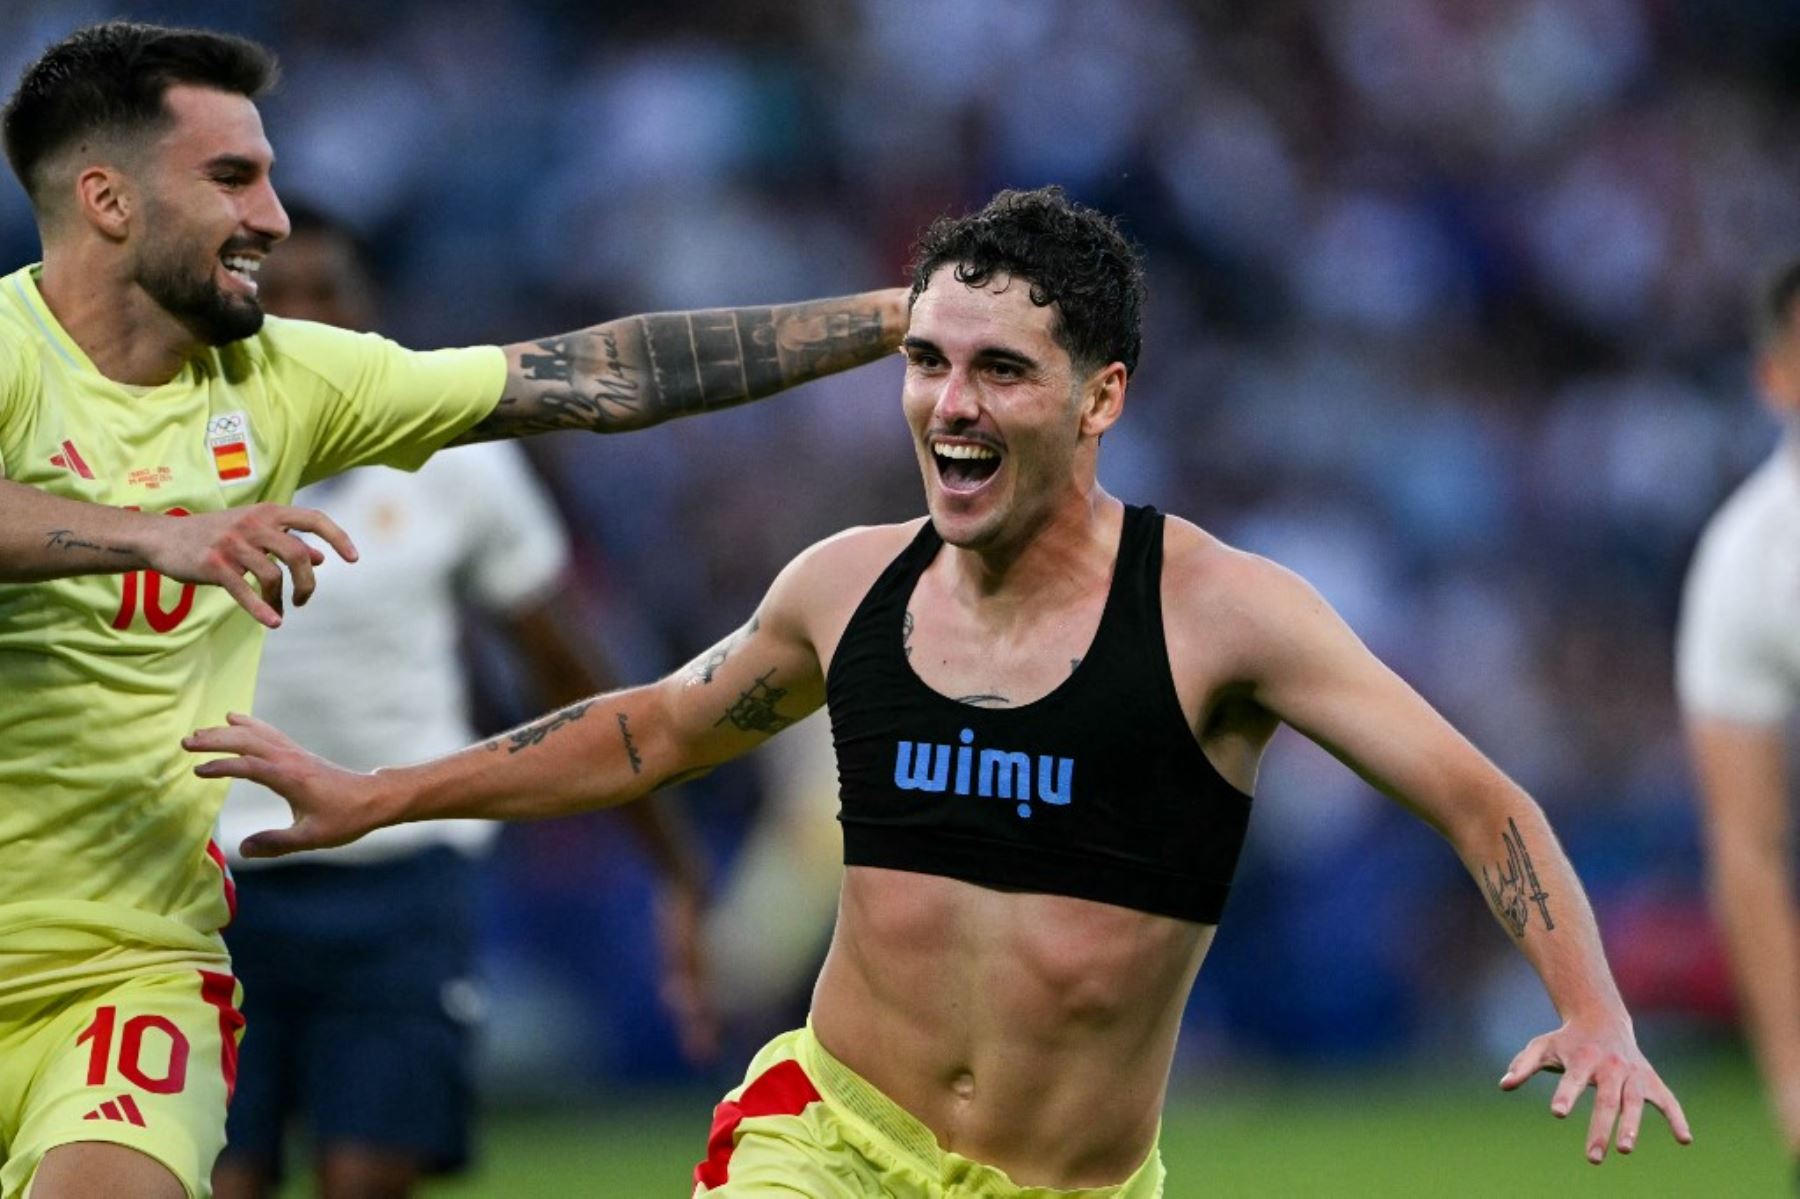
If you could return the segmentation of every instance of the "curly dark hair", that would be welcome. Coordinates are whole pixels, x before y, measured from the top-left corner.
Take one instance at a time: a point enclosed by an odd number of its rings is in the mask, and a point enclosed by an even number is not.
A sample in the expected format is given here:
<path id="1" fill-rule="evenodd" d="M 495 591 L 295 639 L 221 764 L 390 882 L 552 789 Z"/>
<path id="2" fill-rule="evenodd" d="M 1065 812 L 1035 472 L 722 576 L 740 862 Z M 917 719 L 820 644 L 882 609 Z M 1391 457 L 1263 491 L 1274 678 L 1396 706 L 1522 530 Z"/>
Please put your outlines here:
<path id="1" fill-rule="evenodd" d="M 998 273 L 1027 280 L 1033 304 L 1056 307 L 1052 335 L 1082 370 L 1093 370 L 1115 361 L 1123 363 L 1129 376 L 1136 369 L 1141 343 L 1141 317 L 1146 288 L 1140 249 L 1122 233 L 1115 219 L 1068 199 L 1060 187 L 1050 186 L 1028 191 L 1002 190 L 981 210 L 964 216 L 938 218 L 923 234 L 913 250 L 911 300 L 916 301 L 938 268 L 954 262 L 954 278 L 969 286 L 981 286 Z"/>
<path id="2" fill-rule="evenodd" d="M 42 200 L 41 164 L 68 146 L 87 137 L 151 132 L 170 119 L 164 100 L 168 87 L 182 82 L 255 98 L 274 84 L 279 72 L 274 56 L 258 43 L 228 34 L 123 21 L 110 21 L 81 28 L 50 47 L 26 68 L 0 119 L 8 162 L 35 204 Z"/>

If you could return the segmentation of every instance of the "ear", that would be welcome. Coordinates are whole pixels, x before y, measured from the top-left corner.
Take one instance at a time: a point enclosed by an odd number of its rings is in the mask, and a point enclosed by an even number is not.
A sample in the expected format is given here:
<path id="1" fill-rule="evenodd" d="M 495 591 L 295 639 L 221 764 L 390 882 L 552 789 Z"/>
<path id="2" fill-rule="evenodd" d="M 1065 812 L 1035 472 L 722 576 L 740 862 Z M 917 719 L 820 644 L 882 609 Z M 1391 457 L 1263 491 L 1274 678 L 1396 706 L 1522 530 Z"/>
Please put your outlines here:
<path id="1" fill-rule="evenodd" d="M 1084 385 L 1081 420 L 1081 433 L 1083 437 L 1098 437 L 1110 428 L 1122 415 L 1127 384 L 1126 369 L 1122 363 L 1114 362 L 1094 373 Z"/>
<path id="2" fill-rule="evenodd" d="M 135 190 L 126 176 L 116 168 L 91 164 L 76 176 L 75 189 L 78 211 L 82 220 L 108 240 L 121 241 L 127 235 L 135 210 Z"/>

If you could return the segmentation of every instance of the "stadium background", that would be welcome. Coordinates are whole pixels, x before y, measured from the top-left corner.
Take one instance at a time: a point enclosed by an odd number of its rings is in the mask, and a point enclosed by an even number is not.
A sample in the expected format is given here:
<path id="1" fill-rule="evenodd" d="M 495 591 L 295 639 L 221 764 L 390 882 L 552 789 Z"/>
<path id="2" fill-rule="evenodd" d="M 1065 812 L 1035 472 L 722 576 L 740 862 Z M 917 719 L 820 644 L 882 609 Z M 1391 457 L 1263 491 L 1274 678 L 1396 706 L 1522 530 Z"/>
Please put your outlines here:
<path id="1" fill-rule="evenodd" d="M 1266 763 L 1241 882 L 1188 1014 L 1169 1123 L 1173 1194 L 1500 1194 L 1551 1184 L 1582 1194 L 1779 1194 L 1783 1166 L 1730 1029 L 1730 989 L 1705 912 L 1693 796 L 1672 707 L 1670 644 L 1681 573 L 1703 518 L 1776 437 L 1748 394 L 1745 295 L 1777 257 L 1800 248 L 1800 9 L 1753 0 L 725 0 L 525 4 L 493 0 L 111 3 L 8 0 L 0 9 L 0 73 L 10 83 L 41 46 L 83 21 L 118 15 L 236 29 L 277 48 L 287 82 L 264 106 L 282 190 L 342 212 L 369 237 L 390 280 L 387 331 L 415 347 L 523 338 L 632 311 L 794 299 L 897 282 L 915 229 L 1007 186 L 1053 182 L 1124 219 L 1149 252 L 1151 291 L 1144 364 L 1101 466 L 1111 491 L 1183 514 L 1310 577 L 1365 638 L 1543 802 L 1587 883 L 1645 1046 L 1686 1101 L 1700 1142 L 1680 1156 L 1656 1132 L 1636 1159 L 1593 1172 L 1580 1162 L 1580 1132 L 1544 1118 L 1547 1085 L 1510 1100 L 1491 1091 L 1504 1062 L 1552 1013 L 1445 846 L 1321 754 L 1285 735 Z M 487 1086 L 496 1117 L 486 1173 L 443 1194 L 674 1194 L 704 1135 L 707 1105 L 761 1035 L 804 1010 L 804 989 L 721 966 L 734 1008 L 732 1049 L 711 1069 L 684 1065 L 655 1001 L 649 875 L 615 818 L 508 829 L 489 877 Z M 574 527 L 601 637 L 632 680 L 672 668 L 744 618 L 787 557 L 840 526 L 916 515 L 919 488 L 889 363 L 767 405 L 615 440 L 560 436 L 531 446 Z M 749 839 L 778 819 L 784 766 L 746 762 L 689 788 L 683 799 L 727 890 Z M 776 888 L 731 916 L 780 940 L 802 984 L 822 930 L 815 906 Z M 13 265 L 38 253 L 22 194 L 0 187 L 0 256 Z M 479 646 L 490 722 L 521 716 L 504 663 Z M 804 852 L 830 859 L 834 829 L 822 815 Z"/>

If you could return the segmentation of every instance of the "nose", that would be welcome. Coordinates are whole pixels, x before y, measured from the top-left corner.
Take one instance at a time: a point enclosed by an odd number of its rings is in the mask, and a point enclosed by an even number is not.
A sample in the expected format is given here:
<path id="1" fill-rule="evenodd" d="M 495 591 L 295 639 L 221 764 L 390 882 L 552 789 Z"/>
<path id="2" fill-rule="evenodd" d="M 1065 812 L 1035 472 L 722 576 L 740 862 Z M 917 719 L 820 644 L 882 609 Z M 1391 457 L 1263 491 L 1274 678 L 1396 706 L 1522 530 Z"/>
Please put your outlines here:
<path id="1" fill-rule="evenodd" d="M 255 232 L 269 238 L 273 243 L 285 240 L 291 232 L 291 222 L 272 185 L 265 179 L 257 190 L 251 206 L 245 215 L 245 224 Z"/>
<path id="2" fill-rule="evenodd" d="M 975 387 L 968 373 L 962 367 L 952 367 L 946 375 L 934 407 L 934 422 L 941 425 L 955 425 L 972 423 L 979 418 L 980 409 Z"/>

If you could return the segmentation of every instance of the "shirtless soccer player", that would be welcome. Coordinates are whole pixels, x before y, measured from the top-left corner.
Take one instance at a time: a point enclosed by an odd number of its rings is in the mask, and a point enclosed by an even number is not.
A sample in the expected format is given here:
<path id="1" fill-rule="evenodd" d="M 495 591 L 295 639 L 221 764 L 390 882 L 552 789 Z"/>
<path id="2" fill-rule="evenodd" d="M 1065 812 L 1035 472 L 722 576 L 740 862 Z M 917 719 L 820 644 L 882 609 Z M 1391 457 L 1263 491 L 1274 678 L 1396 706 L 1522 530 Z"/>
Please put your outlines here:
<path id="1" fill-rule="evenodd" d="M 840 769 L 846 872 L 834 941 L 817 983 L 809 1026 L 770 1043 L 718 1111 L 697 1190 L 715 1196 L 931 1196 L 1156 1195 L 1164 1179 L 1156 1138 L 1181 1012 L 1230 888 L 1262 748 L 1286 720 L 1442 831 L 1490 898 L 1496 916 L 1539 972 L 1565 1023 L 1525 1046 L 1501 1080 L 1510 1089 L 1540 1069 L 1563 1069 L 1551 1108 L 1565 1115 L 1589 1084 L 1598 1092 L 1585 1146 L 1591 1160 L 1634 1147 L 1646 1101 L 1664 1110 L 1680 1141 L 1690 1137 L 1678 1104 L 1638 1050 L 1580 887 L 1538 807 L 1373 656 L 1300 578 L 1151 509 L 1122 506 L 1095 483 L 1100 436 L 1120 418 L 1139 347 L 1141 264 L 1110 221 L 1049 191 L 1000 194 L 981 212 L 930 228 L 915 269 L 903 402 L 924 477 L 929 519 L 849 531 L 808 549 L 783 571 L 750 621 L 680 675 L 571 706 L 516 734 L 419 766 L 359 775 L 331 766 L 247 717 L 190 737 L 190 749 L 238 754 L 199 765 L 202 777 L 255 777 L 289 797 L 297 823 L 252 839 L 247 851 L 272 854 L 348 840 L 382 824 L 447 816 L 538 817 L 622 802 L 746 751 L 821 703 L 828 703 Z"/>
<path id="2" fill-rule="evenodd" d="M 322 558 L 291 531 L 311 530 L 349 558 L 352 544 L 320 513 L 285 505 L 297 486 L 367 462 L 417 468 L 439 446 L 564 427 L 616 432 L 737 403 L 891 352 L 905 327 L 904 290 L 784 307 L 629 318 L 528 344 L 413 353 L 382 339 L 303 322 L 262 319 L 255 271 L 289 226 L 269 179 L 273 156 L 252 99 L 273 77 L 267 52 L 237 38 L 114 22 L 76 32 L 29 66 L 4 111 L 5 148 L 38 216 L 44 261 L 0 278 L 0 1175 L 0 1199 L 202 1196 L 221 1141 L 238 1035 L 237 988 L 218 930 L 227 921 L 231 881 L 209 836 L 225 787 L 190 777 L 180 735 L 248 705 L 264 625 L 278 626 L 286 573 L 304 603 Z"/>

